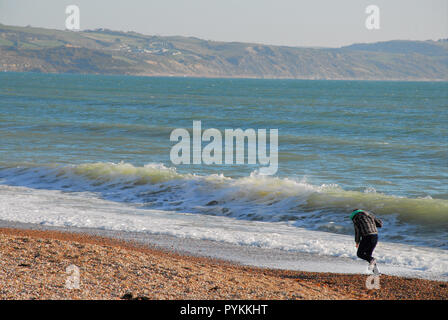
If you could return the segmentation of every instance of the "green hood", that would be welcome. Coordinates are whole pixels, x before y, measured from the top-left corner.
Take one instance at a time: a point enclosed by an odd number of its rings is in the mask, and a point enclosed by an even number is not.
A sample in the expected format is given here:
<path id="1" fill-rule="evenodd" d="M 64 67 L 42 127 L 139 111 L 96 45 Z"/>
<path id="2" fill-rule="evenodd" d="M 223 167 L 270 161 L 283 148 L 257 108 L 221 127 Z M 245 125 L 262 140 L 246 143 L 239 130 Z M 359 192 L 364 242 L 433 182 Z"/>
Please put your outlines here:
<path id="1" fill-rule="evenodd" d="M 350 219 L 353 220 L 353 218 L 359 213 L 364 211 L 359 209 L 354 211 L 353 211 L 350 216 Z"/>

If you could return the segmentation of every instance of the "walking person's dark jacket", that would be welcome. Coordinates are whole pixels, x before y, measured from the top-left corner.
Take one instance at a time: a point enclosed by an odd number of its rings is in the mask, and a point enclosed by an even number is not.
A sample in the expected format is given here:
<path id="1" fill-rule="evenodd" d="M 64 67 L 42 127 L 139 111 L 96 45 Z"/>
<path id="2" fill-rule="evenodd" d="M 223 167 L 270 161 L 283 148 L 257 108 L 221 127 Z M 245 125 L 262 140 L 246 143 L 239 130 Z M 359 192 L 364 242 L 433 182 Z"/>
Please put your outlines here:
<path id="1" fill-rule="evenodd" d="M 358 243 L 360 242 L 362 237 L 369 235 L 378 234 L 377 226 L 381 228 L 383 224 L 381 220 L 376 217 L 372 213 L 362 210 L 356 210 L 353 215 L 352 220 L 354 224 L 355 232 L 355 242 Z"/>

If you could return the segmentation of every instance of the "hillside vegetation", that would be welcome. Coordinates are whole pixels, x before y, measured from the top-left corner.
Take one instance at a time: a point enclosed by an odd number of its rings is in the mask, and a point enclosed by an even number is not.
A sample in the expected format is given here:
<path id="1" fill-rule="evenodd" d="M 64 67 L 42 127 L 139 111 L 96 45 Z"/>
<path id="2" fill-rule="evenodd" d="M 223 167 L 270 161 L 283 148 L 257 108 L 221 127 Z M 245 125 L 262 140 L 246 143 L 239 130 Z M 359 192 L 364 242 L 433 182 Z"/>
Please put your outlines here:
<path id="1" fill-rule="evenodd" d="M 264 45 L 249 43 L 206 41 L 198 38 L 176 36 L 172 37 L 152 36 L 129 32 L 123 32 L 100 29 L 76 32 L 27 27 L 14 27 L 0 24 L 0 71 L 24 71 L 64 73 L 125 74 L 156 76 L 238 77 L 259 78 L 339 79 L 382 80 L 448 80 L 448 40 L 430 41 L 405 41 L 401 40 L 368 44 L 356 44 L 339 48 L 308 48 Z"/>

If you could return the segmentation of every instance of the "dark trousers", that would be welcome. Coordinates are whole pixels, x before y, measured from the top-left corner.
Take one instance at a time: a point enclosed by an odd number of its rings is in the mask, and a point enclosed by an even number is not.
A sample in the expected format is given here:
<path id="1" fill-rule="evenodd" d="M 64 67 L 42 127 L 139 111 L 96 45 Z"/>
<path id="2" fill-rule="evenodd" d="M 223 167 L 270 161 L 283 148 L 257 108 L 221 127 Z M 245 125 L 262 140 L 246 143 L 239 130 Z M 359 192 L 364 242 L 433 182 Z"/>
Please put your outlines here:
<path id="1" fill-rule="evenodd" d="M 368 261 L 369 263 L 373 260 L 372 254 L 377 244 L 378 240 L 378 234 L 373 234 L 371 235 L 363 236 L 360 243 L 359 244 L 357 252 L 357 256 L 362 259 Z"/>

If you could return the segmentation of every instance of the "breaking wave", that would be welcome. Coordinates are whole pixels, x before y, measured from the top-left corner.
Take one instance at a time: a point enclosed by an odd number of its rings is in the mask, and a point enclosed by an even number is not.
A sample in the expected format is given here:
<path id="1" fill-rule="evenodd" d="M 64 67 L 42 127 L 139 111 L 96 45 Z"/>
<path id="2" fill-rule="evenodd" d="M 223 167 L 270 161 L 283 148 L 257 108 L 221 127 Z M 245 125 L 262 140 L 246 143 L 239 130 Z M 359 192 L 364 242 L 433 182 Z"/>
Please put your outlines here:
<path id="1" fill-rule="evenodd" d="M 448 229 L 448 200 L 427 198 L 408 198 L 378 193 L 373 189 L 367 189 L 363 192 L 345 190 L 334 184 L 316 186 L 303 180 L 258 175 L 254 173 L 247 177 L 231 178 L 220 175 L 206 175 L 182 174 L 161 164 L 150 164 L 140 167 L 127 163 L 104 163 L 100 162 L 75 165 L 19 166 L 0 166 L 0 182 L 7 185 L 77 192 L 93 192 L 105 199 L 116 201 L 134 203 L 142 207 L 214 215 L 220 215 L 249 220 L 264 221 L 285 221 L 292 225 L 331 232 L 347 234 L 352 233 L 352 227 L 348 218 L 348 212 L 355 207 L 373 211 L 388 222 L 383 233 L 391 240 L 396 239 L 402 242 L 419 240 L 424 241 L 433 241 L 432 246 L 448 247 L 446 233 Z M 438 239 L 434 245 L 434 238 L 427 235 L 435 232 Z"/>

